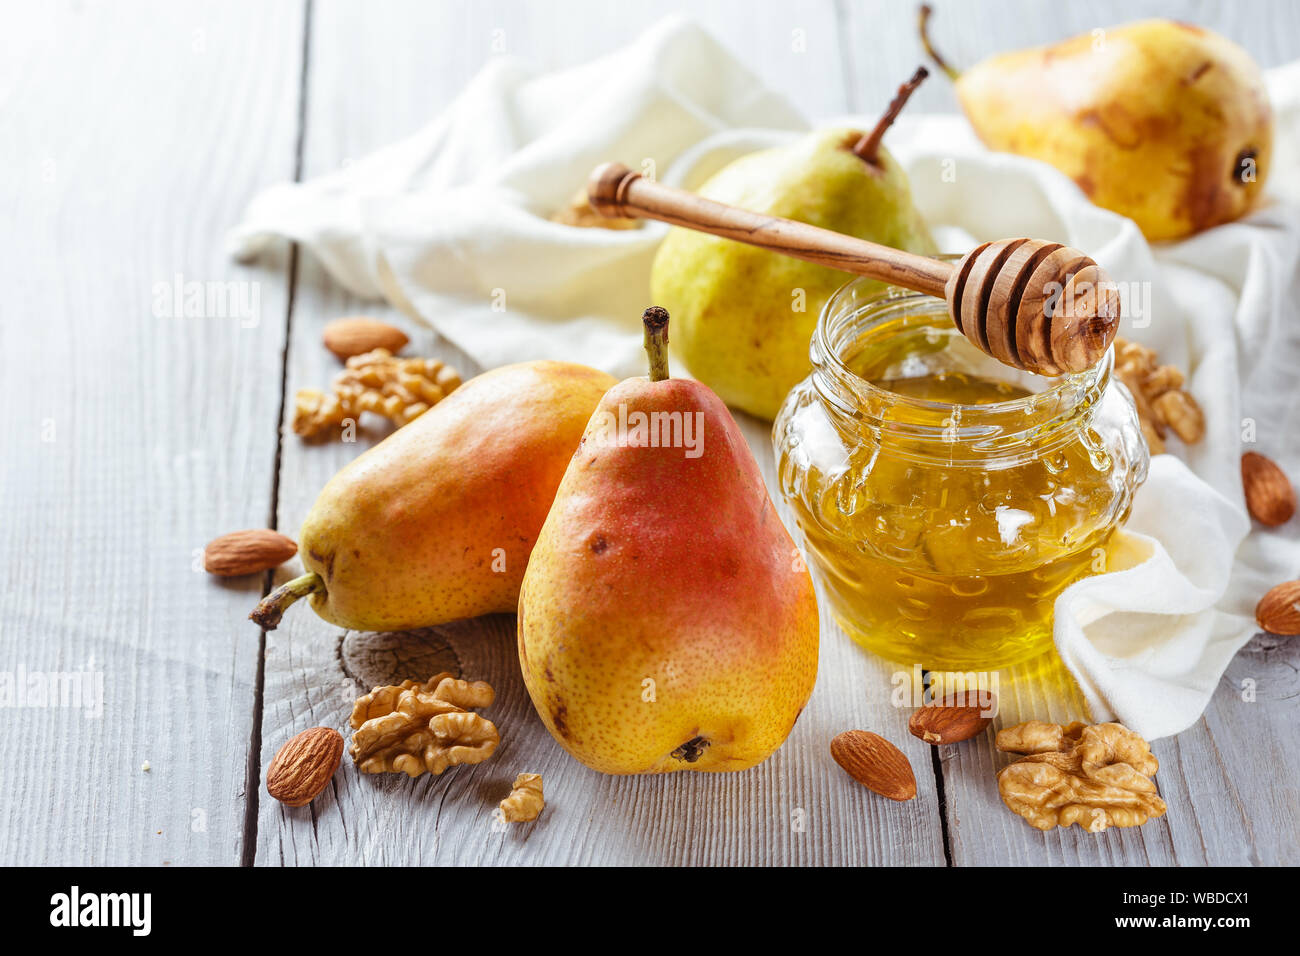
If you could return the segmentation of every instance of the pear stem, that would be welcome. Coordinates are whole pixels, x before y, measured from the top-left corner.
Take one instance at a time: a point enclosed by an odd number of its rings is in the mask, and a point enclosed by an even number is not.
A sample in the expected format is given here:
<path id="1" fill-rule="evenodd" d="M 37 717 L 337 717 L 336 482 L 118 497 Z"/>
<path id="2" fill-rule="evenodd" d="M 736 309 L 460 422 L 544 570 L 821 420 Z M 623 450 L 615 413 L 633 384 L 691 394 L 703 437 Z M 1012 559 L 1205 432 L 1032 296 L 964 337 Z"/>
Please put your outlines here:
<path id="1" fill-rule="evenodd" d="M 926 53 L 943 72 L 954 82 L 958 80 L 961 74 L 958 70 L 951 66 L 934 48 L 931 42 L 928 31 L 928 23 L 933 11 L 929 4 L 922 4 L 919 9 L 919 30 L 921 42 Z"/>
<path id="2" fill-rule="evenodd" d="M 885 112 L 872 131 L 862 136 L 853 147 L 852 151 L 861 158 L 875 166 L 879 166 L 878 154 L 881 142 L 886 131 L 892 124 L 906 104 L 912 94 L 928 75 L 928 71 L 924 66 L 920 66 L 909 80 L 900 86 L 895 97 L 891 102 Z"/>
<path id="3" fill-rule="evenodd" d="M 325 583 L 318 573 L 310 572 L 283 584 L 269 593 L 255 608 L 248 617 L 267 631 L 276 629 L 285 611 L 299 599 L 325 590 Z"/>
<path id="4" fill-rule="evenodd" d="M 669 378 L 668 345 L 668 332 L 669 314 L 663 307 L 652 306 L 645 309 L 642 318 L 644 329 L 644 342 L 649 361 L 649 379 L 653 382 L 662 381 Z"/>

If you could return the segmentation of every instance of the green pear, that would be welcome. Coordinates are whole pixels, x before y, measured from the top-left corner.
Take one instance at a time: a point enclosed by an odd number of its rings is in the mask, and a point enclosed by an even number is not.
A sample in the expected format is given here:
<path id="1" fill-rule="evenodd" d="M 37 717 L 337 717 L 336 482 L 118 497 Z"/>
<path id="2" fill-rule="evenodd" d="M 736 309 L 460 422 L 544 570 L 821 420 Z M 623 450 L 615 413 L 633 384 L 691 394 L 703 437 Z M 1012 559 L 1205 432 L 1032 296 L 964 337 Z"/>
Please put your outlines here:
<path id="1" fill-rule="evenodd" d="M 305 519 L 298 541 L 306 574 L 278 587 L 249 616 L 269 631 L 276 627 L 285 608 L 308 595 L 315 613 L 335 625 L 356 630 L 399 630 L 429 626 L 489 613 L 514 611 L 527 561 L 566 468 L 594 408 L 615 380 L 603 372 L 570 362 L 534 361 L 502 367 L 469 380 L 432 408 L 347 465 L 327 483 Z"/>
<path id="2" fill-rule="evenodd" d="M 528 565 L 519 601 L 518 636 L 521 667 L 528 691 L 545 725 L 560 744 L 585 765 L 609 774 L 742 770 L 765 760 L 785 740 L 814 688 L 818 653 L 818 608 L 811 578 L 774 507 L 748 444 L 720 399 L 702 383 L 667 377 L 666 312 L 651 308 L 645 316 L 652 375 L 626 380 L 610 390 L 596 409 L 561 484 Z"/>
<path id="3" fill-rule="evenodd" d="M 767 419 L 774 418 L 789 390 L 810 372 L 809 344 L 820 311 L 829 296 L 849 279 L 844 273 L 722 238 L 674 227 L 660 246 L 652 268 L 652 296 L 674 316 L 676 350 L 693 376 L 710 386 L 728 404 Z M 743 156 L 722 169 L 697 190 L 701 196 L 756 212 L 792 219 L 900 249 L 929 255 L 936 250 L 927 228 L 913 204 L 906 174 L 879 144 L 879 134 L 837 127 L 810 134 L 788 145 Z M 867 158 L 854 151 L 855 145 L 874 135 L 875 149 Z"/>

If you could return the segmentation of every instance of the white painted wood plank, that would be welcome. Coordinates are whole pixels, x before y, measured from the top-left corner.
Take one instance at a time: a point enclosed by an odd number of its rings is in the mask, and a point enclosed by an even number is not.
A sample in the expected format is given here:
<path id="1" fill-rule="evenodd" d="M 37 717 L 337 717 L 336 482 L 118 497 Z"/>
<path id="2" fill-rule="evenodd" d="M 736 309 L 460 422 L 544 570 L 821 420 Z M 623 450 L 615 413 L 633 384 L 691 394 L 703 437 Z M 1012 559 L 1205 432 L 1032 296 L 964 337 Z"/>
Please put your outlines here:
<path id="1" fill-rule="evenodd" d="M 239 860 L 259 635 L 242 620 L 262 580 L 218 582 L 193 569 L 193 552 L 222 531 L 265 524 L 269 517 L 286 304 L 283 266 L 232 267 L 222 248 L 223 233 L 255 190 L 293 173 L 301 19 L 297 5 L 248 3 L 51 3 L 11 8 L 0 36 L 0 100 L 3 105 L 0 194 L 8 229 L 0 269 L 0 389 L 10 420 L 0 434 L 0 552 L 9 582 L 0 593 L 0 671 L 89 671 L 103 678 L 103 715 L 93 720 L 74 708 L 7 710 L 8 731 L 0 742 L 0 861 L 9 864 L 235 864 Z M 259 312 L 244 325 L 238 317 L 163 317 L 155 314 L 155 283 L 171 283 L 240 281 L 260 293 Z"/>
<path id="2" fill-rule="evenodd" d="M 585 771 L 559 751 L 532 713 L 515 670 L 511 618 L 498 617 L 414 636 L 347 635 L 301 613 L 269 639 L 262 765 L 288 735 L 319 722 L 341 727 L 357 691 L 373 682 L 430 673 L 449 661 L 497 686 L 501 700 L 488 714 L 502 726 L 506 741 L 492 762 L 434 779 L 369 781 L 343 770 L 330 793 L 308 810 L 290 811 L 263 800 L 257 862 L 480 863 L 590 863 L 943 862 L 943 848 L 929 750 L 905 734 L 906 711 L 887 707 L 891 666 L 859 650 L 827 621 L 818 690 L 790 740 L 772 761 L 746 774 L 724 778 L 691 775 L 620 780 Z M 1284 660 L 1271 670 L 1253 722 L 1242 720 L 1222 693 L 1202 726 L 1156 748 L 1164 764 L 1159 780 L 1172 808 L 1168 817 L 1137 830 L 1095 837 L 1076 830 L 1041 836 L 1000 806 L 993 774 L 1008 758 L 992 753 L 991 738 L 940 751 L 953 862 L 1101 864 L 1287 861 L 1295 834 L 1271 821 L 1295 818 L 1295 789 L 1243 787 L 1235 779 L 1259 779 L 1260 766 L 1287 758 L 1251 743 L 1259 725 L 1281 733 L 1295 722 L 1282 707 L 1294 663 Z M 592 16 L 536 21 L 532 12 L 507 4 L 480 4 L 472 15 L 449 15 L 445 8 L 383 4 L 360 17 L 348 7 L 318 5 L 313 56 L 313 91 L 306 134 L 308 175 L 334 167 L 418 127 L 470 77 L 492 43 L 550 66 L 580 61 L 611 49 L 659 14 L 581 6 Z M 811 113 L 874 112 L 915 64 L 916 51 L 879 41 L 882 19 L 848 4 L 852 28 L 839 38 L 851 57 L 852 101 L 772 53 L 787 25 L 771 18 L 760 36 L 736 29 L 723 4 L 704 5 L 702 17 L 728 45 L 759 64 L 759 73 Z M 825 746 L 834 732 L 854 726 L 877 730 L 903 745 L 917 772 L 921 796 L 908 806 L 887 805 L 849 783 L 829 759 Z M 291 386 L 325 382 L 334 363 L 318 346 L 319 327 L 329 317 L 358 309 L 307 263 L 302 271 L 290 359 Z M 992 29 L 1001 21 L 988 5 L 962 11 L 961 42 L 981 41 L 977 55 L 1091 28 L 1090 18 L 1067 22 L 1045 7 L 1019 10 L 1009 33 Z M 1023 667 L 1003 677 L 1003 719 L 1082 716 L 1082 702 L 1064 674 Z M 293 447 L 285 446 L 280 516 L 285 527 L 296 527 L 319 486 L 355 450 Z M 535 826 L 493 833 L 489 815 L 517 770 L 538 770 L 546 777 L 550 810 Z M 417 350 L 452 358 L 446 346 L 424 333 L 414 340 Z M 752 441 L 770 476 L 764 429 L 746 422 Z M 927 87 L 938 108 L 952 108 L 940 79 Z M 911 4 L 890 4 L 884 13 L 910 24 Z M 1290 58 L 1270 39 L 1272 53 L 1255 52 L 1262 60 Z M 370 80 L 359 80 L 367 63 L 384 64 Z M 793 829 L 797 809 L 803 809 L 804 832 Z"/>
<path id="3" fill-rule="evenodd" d="M 1229 666 L 1206 713 L 1197 725 L 1173 739 L 1173 747 L 1156 746 L 1156 752 L 1165 767 L 1178 766 L 1182 793 L 1163 790 L 1170 804 L 1169 825 L 1179 860 L 1216 865 L 1300 866 L 1300 752 L 1295 743 L 1300 730 L 1300 711 L 1295 704 L 1300 691 L 1300 645 L 1296 640 L 1260 634 L 1240 651 Z"/>
<path id="4" fill-rule="evenodd" d="M 1076 685 L 1054 654 L 999 672 L 999 715 L 985 735 L 963 743 L 940 747 L 952 858 L 955 865 L 1061 864 L 1082 865 L 1172 864 L 1176 862 L 1167 820 L 1152 821 L 1140 828 L 1089 834 L 1076 827 L 1041 834 L 1003 806 L 997 790 L 996 773 L 1014 758 L 994 751 L 993 738 L 998 728 L 1033 719 L 1062 723 L 1087 719 L 1086 707 Z M 1164 766 L 1157 779 L 1167 794 L 1171 784 L 1177 789 L 1178 767 Z M 1163 747 L 1157 746 L 1157 755 L 1164 761 Z"/>
<path id="5" fill-rule="evenodd" d="M 532 708 L 518 671 L 513 616 L 502 615 L 407 635 L 346 634 L 300 611 L 268 637 L 263 767 L 282 742 L 306 727 L 322 724 L 345 731 L 354 697 L 370 686 L 450 669 L 494 685 L 498 701 L 484 713 L 500 727 L 504 743 L 484 765 L 453 770 L 438 779 L 365 778 L 347 762 L 329 791 L 308 808 L 288 809 L 266 800 L 261 808 L 258 862 L 390 865 L 517 864 L 934 864 L 943 862 L 942 834 L 928 748 L 905 733 L 906 713 L 888 705 L 889 666 L 852 645 L 827 617 L 824 621 L 818 687 L 785 746 L 759 768 L 738 775 L 679 774 L 648 778 L 614 778 L 589 771 L 568 757 L 550 737 Z M 828 748 L 831 736 L 850 727 L 871 728 L 901 743 L 917 773 L 919 796 L 914 803 L 894 805 L 863 790 L 832 763 Z M 520 771 L 543 773 L 549 807 L 538 824 L 502 832 L 493 828 L 491 813 Z M 333 467 L 339 448 L 285 449 L 285 466 L 313 473 Z M 765 423 L 742 422 L 770 482 L 773 477 Z M 310 497 L 292 502 L 282 497 L 282 512 L 310 507 Z"/>
<path id="6" fill-rule="evenodd" d="M 984 739 L 940 749 L 952 856 L 954 864 L 1064 864 L 1068 865 L 1294 863 L 1299 842 L 1300 754 L 1286 744 L 1300 728 L 1300 716 L 1293 705 L 1300 647 L 1262 638 L 1248 646 L 1233 663 L 1203 720 L 1176 738 L 1158 741 L 1153 748 L 1163 766 L 1156 779 L 1170 807 L 1166 817 L 1135 830 L 1093 835 L 1075 829 L 1040 835 L 1004 809 L 997 794 L 995 773 L 1011 759 L 992 750 L 993 730 L 1026 719 L 1086 719 L 1085 706 L 1071 680 L 1059 667 L 1019 668 L 1003 676 L 1002 714 Z M 1086 4 L 1051 4 L 1025 0 L 971 0 L 936 4 L 934 40 L 957 67 L 966 66 L 994 53 L 1040 44 L 1149 16 L 1169 16 L 1209 27 L 1244 45 L 1265 68 L 1300 58 L 1300 7 L 1286 2 L 1260 2 L 1249 6 L 1216 3 L 1134 3 L 1129 0 L 1103 0 Z M 917 40 L 881 45 L 881 31 L 914 33 L 915 5 L 904 0 L 846 4 L 854 107 L 873 113 L 922 55 Z M 958 106 L 946 78 L 936 74 L 919 92 L 908 109 L 955 112 Z M 1240 701 L 1240 680 L 1253 675 L 1259 686 L 1255 703 Z"/>
<path id="7" fill-rule="evenodd" d="M 609 3 L 605 0 L 566 0 L 558 4 L 529 3 L 524 0 L 479 0 L 472 4 L 425 3 L 400 0 L 353 3 L 342 0 L 323 0 L 315 4 L 312 75 L 329 89 L 309 102 L 308 153 L 318 172 L 327 171 L 416 130 L 446 106 L 490 56 L 512 56 L 547 70 L 573 66 L 616 51 L 665 17 L 677 13 L 697 20 L 753 70 L 765 84 L 785 95 L 810 116 L 842 113 L 846 106 L 837 14 L 833 0 L 795 3 L 743 0 L 687 0 L 650 4 Z"/>
<path id="8" fill-rule="evenodd" d="M 1013 758 L 993 751 L 992 739 L 995 729 L 1029 719 L 1068 720 L 1088 719 L 1084 703 L 1063 668 L 1051 665 L 1032 675 L 1025 666 L 1003 676 L 1000 715 L 984 738 L 941 749 L 953 860 L 956 865 L 1020 864 L 1079 865 L 1294 865 L 1300 857 L 1300 757 L 1292 743 L 1300 726 L 1295 704 L 1300 655 L 1292 642 L 1261 634 L 1235 657 L 1204 717 L 1186 732 L 1154 742 L 1153 750 L 1162 765 L 1155 779 L 1168 806 L 1167 816 L 1136 829 L 1087 834 L 1077 827 L 1040 834 L 1001 808 L 994 775 Z"/>
<path id="9" fill-rule="evenodd" d="M 819 686 L 786 745 L 760 768 L 738 775 L 677 774 L 651 778 L 613 778 L 589 771 L 564 754 L 537 719 L 518 673 L 512 616 L 499 616 L 410 636 L 347 635 L 298 610 L 268 640 L 263 766 L 285 738 L 319 722 L 343 729 L 356 693 L 376 682 L 430 674 L 446 663 L 458 663 L 465 676 L 489 680 L 499 699 L 486 713 L 500 726 L 504 743 L 490 762 L 421 780 L 361 778 L 348 764 L 313 807 L 292 811 L 264 800 L 260 814 L 258 863 L 414 863 L 943 863 L 942 835 L 928 749 L 904 733 L 906 715 L 888 706 L 886 666 L 855 647 L 825 620 Z M 616 18 L 594 3 L 580 7 L 600 15 L 594 25 L 578 15 L 560 25 L 488 4 L 450 24 L 425 7 L 401 16 L 385 4 L 378 19 L 348 20 L 346 8 L 327 5 L 316 9 L 307 131 L 306 172 L 333 167 L 421 124 L 459 89 L 477 65 L 463 54 L 473 36 L 486 43 L 496 25 L 506 22 L 509 48 L 549 64 L 579 61 L 616 46 L 662 12 L 620 7 Z M 891 804 L 859 788 L 829 759 L 829 738 L 849 726 L 875 729 L 901 742 L 915 764 L 920 794 L 911 805 Z M 319 346 L 320 326 L 329 318 L 363 307 L 339 294 L 310 262 L 303 265 L 289 351 L 290 387 L 325 381 L 335 362 Z M 297 527 L 321 484 L 358 448 L 306 446 L 287 435 L 283 455 L 280 508 L 282 527 Z M 490 815 L 517 771 L 542 772 L 549 806 L 539 823 L 494 833 Z M 419 57 L 389 56 L 382 88 L 337 74 L 341 62 L 394 48 L 394 35 L 421 37 Z M 770 484 L 774 473 L 766 423 L 742 422 Z M 781 33 L 769 23 L 752 35 L 731 30 L 728 43 L 761 51 Z M 844 110 L 834 70 L 819 93 L 831 113 Z M 417 331 L 411 349 L 452 358 L 446 346 Z M 447 59 L 428 54 L 447 46 Z"/>
<path id="10" fill-rule="evenodd" d="M 89 721 L 80 709 L 19 709 L 0 755 L 5 790 L 0 859 L 7 863 L 234 863 L 240 858 L 244 761 L 249 735 L 258 636 L 243 618 L 257 583 L 217 584 L 190 570 L 191 550 L 223 530 L 262 523 L 268 511 L 285 303 L 282 263 L 240 270 L 223 257 L 219 238 L 253 191 L 292 172 L 301 14 L 295 6 L 152 4 L 125 6 L 47 5 L 14 18 L 1 38 L 0 99 L 5 105 L 3 198 L 22 238 L 0 263 L 10 293 L 0 326 L 0 387 L 19 416 L 4 434 L 0 538 L 12 584 L 0 598 L 0 673 L 89 671 L 105 678 L 105 716 Z M 344 718 L 357 685 L 403 666 L 433 669 L 449 647 L 504 691 L 491 716 L 514 729 L 492 763 L 417 783 L 339 778 L 313 811 L 285 811 L 262 796 L 258 862 L 935 862 L 943 859 L 927 751 L 901 730 L 905 713 L 880 711 L 890 669 L 828 629 L 818 690 L 789 744 L 769 763 L 743 776 L 613 780 L 578 768 L 545 734 L 517 684 L 510 617 L 498 617 L 416 637 L 350 636 L 301 614 L 270 640 L 262 764 L 291 731 Z M 1039 837 L 1000 807 L 991 775 L 1003 760 L 986 744 L 944 749 L 944 781 L 955 862 L 1176 863 L 1297 863 L 1296 653 L 1289 644 L 1261 637 L 1238 656 L 1201 725 L 1156 747 L 1170 816 L 1135 833 Z M 332 78 L 311 104 L 307 174 L 326 170 L 415 129 L 457 93 L 500 36 L 508 50 L 549 66 L 581 61 L 627 41 L 665 8 L 577 4 L 575 18 L 511 4 L 480 4 L 472 17 L 448 5 L 317 3 L 318 28 L 339 34 L 315 47 L 317 75 Z M 875 112 L 920 54 L 880 36 L 912 21 L 911 3 L 840 5 L 851 27 L 837 34 L 844 62 L 825 45 L 835 27 L 828 3 L 767 10 L 735 2 L 690 5 L 702 21 L 808 113 Z M 935 30 L 957 62 L 1142 15 L 1173 13 L 1232 35 L 1266 65 L 1296 58 L 1296 6 L 1257 3 L 1247 16 L 1224 4 L 990 4 L 944 4 Z M 824 751 L 830 735 L 851 725 L 873 728 L 904 744 L 918 774 L 922 796 L 906 808 L 883 804 L 848 783 Z M 261 324 L 245 330 L 233 319 L 160 320 L 153 315 L 153 285 L 185 279 L 259 281 Z M 356 308 L 304 264 L 289 386 L 326 382 L 333 360 L 316 345 L 323 320 Z M 279 519 L 293 529 L 322 481 L 356 449 L 296 448 L 288 438 Z M 493 834 L 486 815 L 524 763 L 546 774 L 553 807 L 538 825 Z M 1082 710 L 1069 688 L 1022 674 L 1004 700 L 1004 715 L 1069 717 Z M 917 98 L 922 109 L 952 107 L 939 80 Z M 424 332 L 417 349 L 455 357 Z M 761 429 L 746 424 L 770 476 Z M 850 73 L 851 100 L 826 77 Z M 1241 700 L 1240 684 L 1256 681 L 1255 701 Z M 790 41 L 803 29 L 806 56 Z"/>
<path id="11" fill-rule="evenodd" d="M 439 833 L 430 816 L 411 805 L 423 797 L 442 802 L 442 788 L 429 792 L 429 779 L 417 783 L 400 799 L 387 798 L 386 791 L 403 785 L 397 779 L 361 778 L 348 760 L 329 790 L 307 808 L 287 809 L 265 795 L 264 771 L 275 751 L 293 734 L 315 725 L 334 726 L 348 736 L 347 718 L 357 694 L 396 675 L 420 639 L 402 639 L 384 675 L 374 666 L 356 667 L 357 681 L 344 670 L 344 657 L 365 658 L 372 645 L 392 646 L 395 641 L 361 635 L 349 639 L 302 606 L 291 609 L 278 629 L 267 634 L 260 763 L 263 785 L 259 795 L 256 863 L 262 865 L 391 861 L 419 852 Z M 322 3 L 313 7 L 304 136 L 303 175 L 307 178 L 337 168 L 416 129 L 452 100 L 483 61 L 484 47 L 470 51 L 463 36 L 466 7 L 437 4 L 379 4 Z M 437 355 L 453 363 L 466 379 L 478 370 L 449 344 L 377 303 L 361 303 L 341 292 L 315 260 L 300 257 L 288 352 L 287 393 L 290 403 L 297 388 L 326 387 L 341 366 L 321 345 L 321 331 L 328 320 L 360 311 L 404 326 L 412 338 L 407 354 Z M 356 444 L 304 444 L 290 430 L 291 407 L 286 410 L 281 457 L 277 524 L 294 535 L 322 486 L 334 472 L 389 432 L 369 419 Z M 410 666 L 425 678 L 444 667 L 442 653 Z M 491 627 L 475 623 L 456 632 L 458 637 L 477 639 Z M 298 573 L 296 564 L 279 574 L 279 581 Z M 448 640 L 430 635 L 425 639 L 440 647 Z"/>

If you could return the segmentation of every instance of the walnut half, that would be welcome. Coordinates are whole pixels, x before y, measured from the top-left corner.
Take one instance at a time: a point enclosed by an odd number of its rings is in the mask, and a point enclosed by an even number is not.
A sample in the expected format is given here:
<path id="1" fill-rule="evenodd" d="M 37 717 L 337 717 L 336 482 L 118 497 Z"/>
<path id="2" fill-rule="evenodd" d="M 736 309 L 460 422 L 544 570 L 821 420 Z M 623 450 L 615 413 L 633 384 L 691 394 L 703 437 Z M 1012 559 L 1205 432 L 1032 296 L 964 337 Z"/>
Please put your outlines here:
<path id="1" fill-rule="evenodd" d="M 999 792 L 1006 806 L 1041 831 L 1077 823 L 1090 832 L 1101 832 L 1110 826 L 1125 827 L 1141 825 L 1151 818 L 1162 816 L 1167 810 L 1152 778 L 1158 769 L 1158 760 L 1151 754 L 1147 741 L 1118 723 L 1060 725 L 1031 721 L 998 732 L 996 746 L 1000 751 L 1026 754 L 998 773 Z"/>
<path id="2" fill-rule="evenodd" d="M 448 673 L 439 674 L 422 683 L 408 679 L 400 685 L 378 687 L 356 701 L 350 723 L 354 730 L 350 752 L 358 768 L 364 773 L 403 772 L 414 778 L 426 772 L 439 774 L 451 766 L 480 763 L 492 755 L 499 743 L 499 734 L 491 721 L 465 708 L 489 706 L 495 695 L 487 683 L 458 680 Z"/>

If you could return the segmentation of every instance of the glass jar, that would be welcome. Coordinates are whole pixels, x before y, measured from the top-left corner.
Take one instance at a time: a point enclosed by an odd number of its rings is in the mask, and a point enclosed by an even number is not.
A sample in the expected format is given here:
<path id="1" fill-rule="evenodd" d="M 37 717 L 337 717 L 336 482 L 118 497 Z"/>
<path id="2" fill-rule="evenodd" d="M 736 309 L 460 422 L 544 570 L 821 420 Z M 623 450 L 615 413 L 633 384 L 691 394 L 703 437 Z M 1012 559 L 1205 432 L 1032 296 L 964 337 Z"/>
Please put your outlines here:
<path id="1" fill-rule="evenodd" d="M 1073 580 L 1105 570 L 1108 541 L 1129 515 L 1134 492 L 1147 475 L 1148 456 L 1132 398 L 1111 376 L 1112 352 L 1087 371 L 1051 379 L 1012 369 L 977 350 L 952 326 L 942 299 L 855 279 L 826 303 L 811 343 L 812 373 L 789 394 L 773 430 L 781 489 L 796 518 L 836 619 L 854 640 L 891 660 L 938 670 L 994 670 L 1036 656 L 1051 647 L 1054 600 Z"/>

